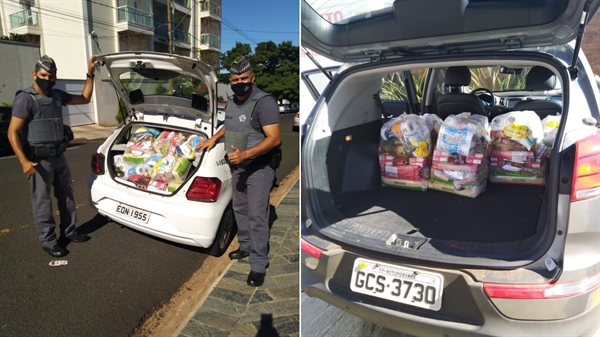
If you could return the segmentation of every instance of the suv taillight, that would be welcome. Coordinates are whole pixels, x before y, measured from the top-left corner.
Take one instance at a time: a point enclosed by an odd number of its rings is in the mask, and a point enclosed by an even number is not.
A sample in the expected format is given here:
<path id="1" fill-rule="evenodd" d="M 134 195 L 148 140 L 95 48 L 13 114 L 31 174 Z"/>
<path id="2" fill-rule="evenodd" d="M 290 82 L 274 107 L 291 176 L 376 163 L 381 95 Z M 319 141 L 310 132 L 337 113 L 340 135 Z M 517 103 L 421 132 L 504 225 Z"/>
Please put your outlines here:
<path id="1" fill-rule="evenodd" d="M 103 154 L 99 153 L 94 153 L 92 157 L 91 164 L 91 168 L 93 173 L 100 175 L 104 174 L 105 170 L 104 171 L 104 166 L 105 158 Z"/>
<path id="2" fill-rule="evenodd" d="M 571 202 L 578 201 L 600 196 L 600 132 L 596 132 L 595 134 L 585 138 L 576 142 L 576 148 L 571 197 Z"/>
<path id="3" fill-rule="evenodd" d="M 305 240 L 303 237 L 301 240 L 301 250 L 314 257 L 317 259 L 320 259 L 322 255 L 323 250 Z"/>
<path id="4" fill-rule="evenodd" d="M 191 186 L 186 194 L 186 198 L 191 201 L 212 202 L 216 202 L 220 194 L 222 182 L 218 178 L 196 177 L 193 181 Z"/>
<path id="5" fill-rule="evenodd" d="M 565 282 L 557 282 L 553 279 L 550 283 L 544 284 L 532 284 L 528 285 L 522 284 L 507 284 L 485 283 L 483 285 L 484 293 L 491 298 L 520 299 L 544 299 L 572 297 L 586 293 L 596 289 L 600 286 L 600 273 L 596 273 L 592 275 L 578 280 Z"/>

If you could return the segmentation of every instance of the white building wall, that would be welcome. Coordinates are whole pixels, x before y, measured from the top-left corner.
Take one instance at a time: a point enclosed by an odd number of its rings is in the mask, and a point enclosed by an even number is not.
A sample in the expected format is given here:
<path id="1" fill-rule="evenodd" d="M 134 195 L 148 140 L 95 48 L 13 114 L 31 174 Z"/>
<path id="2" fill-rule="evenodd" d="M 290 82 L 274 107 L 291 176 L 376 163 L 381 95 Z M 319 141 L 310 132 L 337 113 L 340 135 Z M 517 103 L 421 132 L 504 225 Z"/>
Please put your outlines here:
<path id="1" fill-rule="evenodd" d="M 88 62 L 86 37 L 88 33 L 83 31 L 87 26 L 84 20 L 83 7 L 87 1 L 67 1 L 45 0 L 35 0 L 41 14 L 40 23 L 43 33 L 41 39 L 41 46 L 40 50 L 43 55 L 47 55 L 51 57 L 56 61 L 57 67 L 57 77 L 63 80 L 85 80 L 85 76 Z"/>

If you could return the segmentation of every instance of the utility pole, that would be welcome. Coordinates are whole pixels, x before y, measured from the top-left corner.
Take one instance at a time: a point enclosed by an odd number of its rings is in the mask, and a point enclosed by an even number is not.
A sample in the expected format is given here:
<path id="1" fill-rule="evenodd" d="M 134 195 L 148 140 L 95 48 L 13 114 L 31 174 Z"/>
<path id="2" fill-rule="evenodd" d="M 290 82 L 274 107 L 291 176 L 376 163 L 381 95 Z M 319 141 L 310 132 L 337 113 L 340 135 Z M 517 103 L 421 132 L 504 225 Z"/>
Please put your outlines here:
<path id="1" fill-rule="evenodd" d="M 172 45 L 172 25 L 171 6 L 171 0 L 167 0 L 167 15 L 168 35 L 168 50 L 169 54 L 173 54 Z"/>
<path id="2" fill-rule="evenodd" d="M 167 0 L 167 15 L 168 37 L 168 50 L 169 54 L 173 54 L 173 50 L 172 41 L 173 40 L 172 33 L 172 25 L 171 4 L 171 0 Z M 169 95 L 173 95 L 173 79 L 169 77 L 168 84 Z"/>

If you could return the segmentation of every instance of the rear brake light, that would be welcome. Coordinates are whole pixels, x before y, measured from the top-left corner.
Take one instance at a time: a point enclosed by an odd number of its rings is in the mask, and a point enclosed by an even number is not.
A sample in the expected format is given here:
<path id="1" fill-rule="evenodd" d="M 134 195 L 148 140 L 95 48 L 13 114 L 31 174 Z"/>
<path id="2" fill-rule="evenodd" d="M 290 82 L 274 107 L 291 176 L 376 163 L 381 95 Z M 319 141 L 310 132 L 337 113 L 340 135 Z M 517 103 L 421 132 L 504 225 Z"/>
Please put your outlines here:
<path id="1" fill-rule="evenodd" d="M 191 186 L 186 194 L 186 198 L 191 201 L 210 202 L 216 202 L 220 194 L 222 183 L 218 178 L 196 177 L 193 181 Z"/>
<path id="2" fill-rule="evenodd" d="M 301 239 L 301 250 L 314 257 L 318 259 L 320 259 L 322 255 L 323 250 L 311 244 L 307 241 L 305 239 Z"/>
<path id="3" fill-rule="evenodd" d="M 576 144 L 575 163 L 574 165 L 573 180 L 570 202 L 578 201 L 600 196 L 600 131 L 595 134 L 578 141 Z"/>
<path id="4" fill-rule="evenodd" d="M 600 287 L 600 272 L 588 277 L 584 278 L 580 280 L 562 283 L 554 283 L 554 280 L 547 284 L 522 285 L 514 284 L 506 284 L 484 283 L 483 288 L 486 295 L 491 298 L 524 299 L 545 299 L 571 297 L 586 293 Z"/>
<path id="5" fill-rule="evenodd" d="M 100 175 L 104 174 L 104 167 L 105 157 L 103 154 L 99 153 L 94 153 L 92 157 L 91 164 L 91 168 L 93 173 Z"/>
<path id="6" fill-rule="evenodd" d="M 295 116 L 297 118 L 299 118 L 299 113 L 296 113 Z"/>

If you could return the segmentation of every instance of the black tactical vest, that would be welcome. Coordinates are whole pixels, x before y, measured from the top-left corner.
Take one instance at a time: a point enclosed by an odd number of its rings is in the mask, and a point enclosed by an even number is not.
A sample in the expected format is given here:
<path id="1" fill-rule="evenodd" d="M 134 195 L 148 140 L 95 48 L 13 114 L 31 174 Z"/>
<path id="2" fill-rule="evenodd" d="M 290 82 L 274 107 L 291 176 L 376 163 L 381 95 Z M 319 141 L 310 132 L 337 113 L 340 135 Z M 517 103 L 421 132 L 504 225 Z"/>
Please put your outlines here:
<path id="1" fill-rule="evenodd" d="M 24 129 L 23 139 L 30 144 L 58 144 L 62 142 L 64 138 L 64 134 L 62 114 L 62 99 L 59 93 L 54 90 L 50 90 L 48 97 L 40 94 L 32 87 L 26 89 L 20 90 L 16 93 L 23 92 L 28 93 L 34 100 L 37 106 L 37 112 L 30 121 L 27 128 Z"/>

